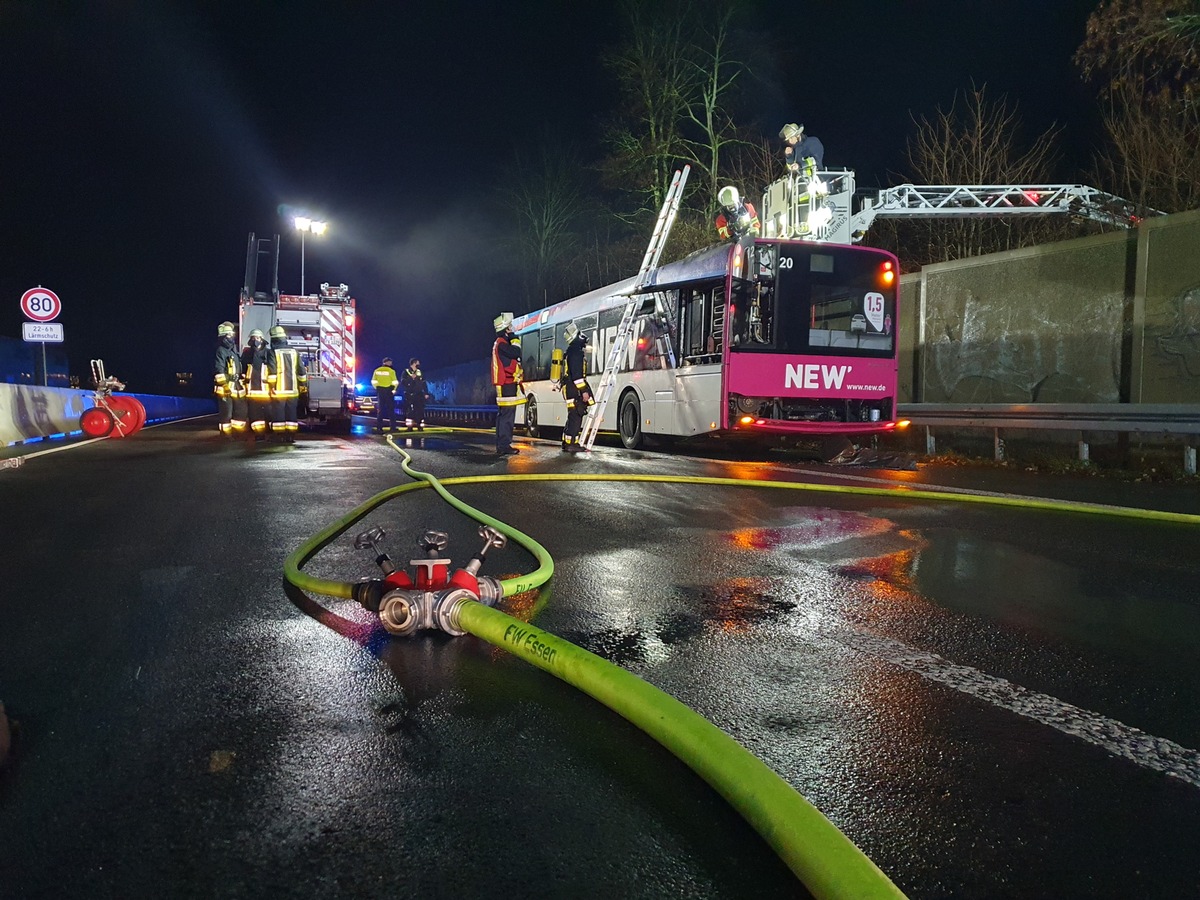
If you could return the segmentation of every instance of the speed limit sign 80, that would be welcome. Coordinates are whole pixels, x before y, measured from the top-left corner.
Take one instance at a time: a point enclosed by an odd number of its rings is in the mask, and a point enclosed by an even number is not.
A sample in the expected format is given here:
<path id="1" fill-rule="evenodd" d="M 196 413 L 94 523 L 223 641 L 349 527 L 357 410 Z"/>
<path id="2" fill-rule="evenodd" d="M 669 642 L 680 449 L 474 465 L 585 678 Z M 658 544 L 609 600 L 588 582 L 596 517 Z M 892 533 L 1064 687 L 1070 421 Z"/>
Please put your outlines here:
<path id="1" fill-rule="evenodd" d="M 53 291 L 40 287 L 27 290 L 22 296 L 20 304 L 22 311 L 26 317 L 38 322 L 49 322 L 56 318 L 61 312 L 61 302 L 59 298 Z"/>

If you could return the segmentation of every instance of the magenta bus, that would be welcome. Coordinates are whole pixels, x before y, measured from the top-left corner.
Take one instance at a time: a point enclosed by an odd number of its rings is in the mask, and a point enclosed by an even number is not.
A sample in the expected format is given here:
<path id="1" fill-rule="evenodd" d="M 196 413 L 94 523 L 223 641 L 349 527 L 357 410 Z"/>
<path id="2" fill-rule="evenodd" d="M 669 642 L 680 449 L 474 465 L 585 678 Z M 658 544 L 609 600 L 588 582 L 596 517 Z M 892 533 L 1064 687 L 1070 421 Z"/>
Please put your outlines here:
<path id="1" fill-rule="evenodd" d="M 739 241 L 710 247 L 660 267 L 635 297 L 639 303 L 630 341 L 622 360 L 599 428 L 617 432 L 626 447 L 639 448 L 647 436 L 688 437 L 711 434 L 852 436 L 886 432 L 896 428 L 899 266 L 894 255 L 874 248 L 803 241 L 746 237 Z M 564 347 L 563 331 L 570 321 L 592 336 L 588 366 L 592 385 L 597 390 L 610 347 L 635 283 L 632 278 L 516 318 L 514 328 L 521 337 L 528 402 L 518 410 L 518 419 L 533 437 L 566 423 L 565 401 L 549 377 L 553 349 Z"/>

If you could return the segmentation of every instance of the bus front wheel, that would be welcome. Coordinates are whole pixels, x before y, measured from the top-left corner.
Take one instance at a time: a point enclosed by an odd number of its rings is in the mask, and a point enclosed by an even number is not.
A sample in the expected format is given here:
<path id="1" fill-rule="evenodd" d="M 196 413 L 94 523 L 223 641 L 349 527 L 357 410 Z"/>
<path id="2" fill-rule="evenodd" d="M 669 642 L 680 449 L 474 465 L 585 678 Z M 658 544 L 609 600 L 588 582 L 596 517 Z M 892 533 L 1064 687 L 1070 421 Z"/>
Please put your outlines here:
<path id="1" fill-rule="evenodd" d="M 623 445 L 628 449 L 639 449 L 643 446 L 644 440 L 641 424 L 641 418 L 640 401 L 635 393 L 631 392 L 623 396 L 620 402 L 618 413 L 618 429 Z"/>
<path id="2" fill-rule="evenodd" d="M 538 423 L 536 401 L 533 396 L 529 396 L 525 405 L 525 409 L 524 413 L 526 434 L 531 438 L 539 438 L 541 435 L 541 430 Z"/>

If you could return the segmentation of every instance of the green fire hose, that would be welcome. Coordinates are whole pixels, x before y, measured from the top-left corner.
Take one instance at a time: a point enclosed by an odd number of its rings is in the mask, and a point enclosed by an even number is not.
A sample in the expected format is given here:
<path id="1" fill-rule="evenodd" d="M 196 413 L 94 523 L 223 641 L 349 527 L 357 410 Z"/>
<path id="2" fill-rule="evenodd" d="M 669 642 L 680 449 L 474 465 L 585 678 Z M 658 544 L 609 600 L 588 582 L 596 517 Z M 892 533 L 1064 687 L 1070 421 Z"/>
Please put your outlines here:
<path id="1" fill-rule="evenodd" d="M 550 633 L 480 603 L 467 601 L 456 607 L 457 627 L 538 667 L 588 694 L 647 733 L 691 768 L 729 802 L 768 843 L 816 898 L 903 898 L 899 888 L 835 826 L 787 782 L 727 734 L 677 700 L 620 667 Z M 522 593 L 546 583 L 555 570 L 549 552 L 531 537 L 459 500 L 446 490 L 445 485 L 532 481 L 631 481 L 698 484 L 887 496 L 896 496 L 894 488 L 827 485 L 693 476 L 576 474 L 533 474 L 476 476 L 442 479 L 410 468 L 411 456 L 387 437 L 388 443 L 402 455 L 402 469 L 418 481 L 382 491 L 299 546 L 285 562 L 285 578 L 301 590 L 347 599 L 352 598 L 353 584 L 316 578 L 301 572 L 301 565 L 376 507 L 408 491 L 432 488 L 449 504 L 471 518 L 497 529 L 529 551 L 539 563 L 533 573 L 501 581 L 504 596 Z M 1088 504 L 991 495 L 908 489 L 903 493 L 913 499 L 948 500 L 1137 517 L 1200 524 L 1200 516 Z"/>

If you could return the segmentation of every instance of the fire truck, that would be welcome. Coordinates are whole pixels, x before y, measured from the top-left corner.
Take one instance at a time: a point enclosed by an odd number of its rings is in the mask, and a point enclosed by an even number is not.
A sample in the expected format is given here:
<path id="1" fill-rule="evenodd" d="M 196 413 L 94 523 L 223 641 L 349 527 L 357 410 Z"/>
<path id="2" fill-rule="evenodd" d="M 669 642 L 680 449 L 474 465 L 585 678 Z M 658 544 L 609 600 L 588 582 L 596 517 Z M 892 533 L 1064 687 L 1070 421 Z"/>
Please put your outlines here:
<path id="1" fill-rule="evenodd" d="M 284 328 L 289 346 L 297 350 L 308 372 L 306 405 L 302 397 L 301 416 L 310 425 L 321 425 L 349 432 L 355 377 L 355 302 L 347 285 L 322 283 L 318 294 L 302 295 L 280 294 L 278 285 L 279 236 L 259 240 L 252 231 L 248 239 L 245 277 L 239 303 L 239 341 L 242 348 L 248 344 L 250 332 L 258 328 L 265 336 L 276 325 Z M 258 290 L 259 264 L 264 257 L 268 263 L 270 287 L 264 291 Z"/>

